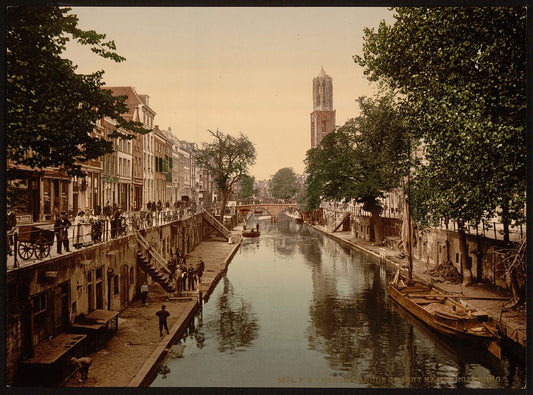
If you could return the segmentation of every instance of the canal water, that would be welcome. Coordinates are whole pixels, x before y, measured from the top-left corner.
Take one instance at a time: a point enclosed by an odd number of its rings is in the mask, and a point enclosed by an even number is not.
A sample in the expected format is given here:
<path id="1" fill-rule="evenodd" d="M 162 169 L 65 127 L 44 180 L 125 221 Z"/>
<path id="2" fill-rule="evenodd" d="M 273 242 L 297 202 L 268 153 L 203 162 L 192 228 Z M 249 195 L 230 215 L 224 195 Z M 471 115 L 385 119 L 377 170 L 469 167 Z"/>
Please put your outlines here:
<path id="1" fill-rule="evenodd" d="M 282 215 L 277 224 L 267 220 L 250 220 L 249 227 L 259 221 L 261 237 L 245 239 L 216 288 L 179 343 L 174 345 L 151 387 L 316 387 L 335 388 L 339 387 L 398 388 L 414 387 L 433 388 L 522 388 L 525 384 L 524 364 L 507 355 L 499 360 L 486 351 L 451 343 L 436 335 L 390 300 L 387 295 L 386 285 L 391 275 L 375 260 L 345 248 L 320 233 Z"/>

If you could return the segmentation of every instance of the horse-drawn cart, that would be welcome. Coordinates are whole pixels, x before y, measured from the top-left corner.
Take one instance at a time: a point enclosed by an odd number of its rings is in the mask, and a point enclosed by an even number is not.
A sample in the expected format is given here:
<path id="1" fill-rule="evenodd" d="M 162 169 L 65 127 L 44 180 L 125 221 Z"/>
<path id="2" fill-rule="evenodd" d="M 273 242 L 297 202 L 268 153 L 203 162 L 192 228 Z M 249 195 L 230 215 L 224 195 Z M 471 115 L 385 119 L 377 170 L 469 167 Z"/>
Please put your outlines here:
<path id="1" fill-rule="evenodd" d="M 46 257 L 50 254 L 50 249 L 54 241 L 54 230 L 43 229 L 32 225 L 27 226 L 19 226 L 17 241 L 18 243 L 17 250 L 20 257 L 25 260 L 30 259 L 34 254 L 37 259 L 41 259 Z"/>

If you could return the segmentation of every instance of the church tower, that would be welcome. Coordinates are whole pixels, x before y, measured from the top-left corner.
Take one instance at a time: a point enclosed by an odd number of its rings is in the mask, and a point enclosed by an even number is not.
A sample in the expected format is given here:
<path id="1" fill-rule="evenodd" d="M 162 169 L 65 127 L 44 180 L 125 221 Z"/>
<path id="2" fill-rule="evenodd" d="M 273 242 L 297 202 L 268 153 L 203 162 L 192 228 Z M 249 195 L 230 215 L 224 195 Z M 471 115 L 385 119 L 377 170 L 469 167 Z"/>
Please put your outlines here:
<path id="1" fill-rule="evenodd" d="M 310 114 L 311 118 L 311 148 L 315 148 L 327 134 L 335 130 L 335 110 L 333 110 L 333 91 L 332 78 L 326 74 L 323 68 L 322 68 L 318 76 L 313 79 L 313 112 Z"/>

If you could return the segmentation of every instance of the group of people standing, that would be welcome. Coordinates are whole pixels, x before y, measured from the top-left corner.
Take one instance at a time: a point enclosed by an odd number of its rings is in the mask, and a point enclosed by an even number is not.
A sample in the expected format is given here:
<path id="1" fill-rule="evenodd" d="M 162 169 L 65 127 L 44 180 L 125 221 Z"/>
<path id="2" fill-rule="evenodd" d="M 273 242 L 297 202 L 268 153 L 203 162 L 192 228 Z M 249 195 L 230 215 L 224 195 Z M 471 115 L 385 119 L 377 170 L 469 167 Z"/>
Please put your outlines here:
<path id="1" fill-rule="evenodd" d="M 170 279 L 176 281 L 176 288 L 178 293 L 185 291 L 190 291 L 198 289 L 201 282 L 202 275 L 205 268 L 205 264 L 200 256 L 197 263 L 194 265 L 187 264 L 184 256 L 180 256 L 177 254 L 173 254 L 168 262 L 168 267 L 170 271 Z"/>

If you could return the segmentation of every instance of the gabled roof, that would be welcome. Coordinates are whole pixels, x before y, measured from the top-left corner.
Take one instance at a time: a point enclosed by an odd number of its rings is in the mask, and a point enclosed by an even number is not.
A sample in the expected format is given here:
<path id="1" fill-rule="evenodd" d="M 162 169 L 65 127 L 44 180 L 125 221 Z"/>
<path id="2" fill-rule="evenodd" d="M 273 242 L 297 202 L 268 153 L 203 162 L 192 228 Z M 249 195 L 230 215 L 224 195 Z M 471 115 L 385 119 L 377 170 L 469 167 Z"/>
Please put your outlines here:
<path id="1" fill-rule="evenodd" d="M 121 115 L 128 121 L 133 120 L 134 115 L 139 106 L 141 105 L 147 108 L 151 112 L 155 115 L 156 114 L 141 98 L 141 96 L 148 96 L 146 95 L 138 95 L 135 89 L 136 88 L 129 86 L 113 87 L 105 86 L 101 89 L 106 89 L 111 90 L 113 96 L 127 96 L 126 103 L 128 107 L 128 112 Z"/>

